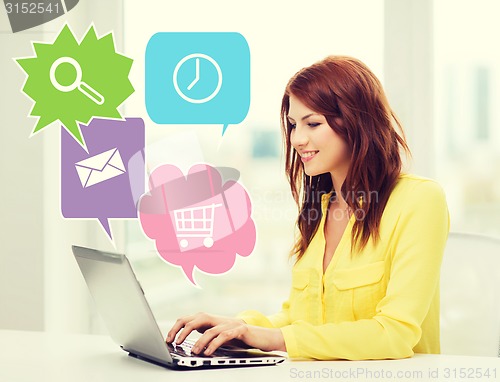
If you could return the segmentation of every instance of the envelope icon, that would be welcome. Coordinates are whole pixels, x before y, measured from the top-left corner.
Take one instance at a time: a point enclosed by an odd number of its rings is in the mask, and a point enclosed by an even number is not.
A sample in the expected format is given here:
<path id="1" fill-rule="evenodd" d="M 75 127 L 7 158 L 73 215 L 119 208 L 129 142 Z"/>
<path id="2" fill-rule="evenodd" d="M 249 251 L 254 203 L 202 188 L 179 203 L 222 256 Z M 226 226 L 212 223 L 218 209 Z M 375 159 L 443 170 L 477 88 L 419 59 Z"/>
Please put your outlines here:
<path id="1" fill-rule="evenodd" d="M 112 149 L 75 163 L 76 169 L 83 188 L 86 188 L 113 178 L 126 173 L 125 167 L 120 154 L 117 148 Z"/>

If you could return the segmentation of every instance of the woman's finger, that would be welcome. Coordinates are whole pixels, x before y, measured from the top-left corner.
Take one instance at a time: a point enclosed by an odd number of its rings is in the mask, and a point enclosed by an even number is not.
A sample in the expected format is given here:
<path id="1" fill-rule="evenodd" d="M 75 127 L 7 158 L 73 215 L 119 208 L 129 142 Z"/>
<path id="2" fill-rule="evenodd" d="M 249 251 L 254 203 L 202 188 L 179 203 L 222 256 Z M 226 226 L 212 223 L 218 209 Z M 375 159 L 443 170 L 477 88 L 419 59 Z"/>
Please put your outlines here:
<path id="1" fill-rule="evenodd" d="M 184 327 L 186 323 L 193 320 L 195 316 L 185 316 L 176 320 L 176 321 L 168 333 L 166 339 L 167 342 L 173 342 L 178 332 Z"/>
<path id="2" fill-rule="evenodd" d="M 209 328 L 213 326 L 214 324 L 212 320 L 211 316 L 203 313 L 198 313 L 200 314 L 195 315 L 191 320 L 185 323 L 182 329 L 179 333 L 176 342 L 177 344 L 181 344 L 188 336 L 193 330 L 199 330 L 203 332 L 210 330 Z"/>
<path id="3" fill-rule="evenodd" d="M 223 345 L 229 341 L 238 337 L 241 330 L 241 328 L 231 328 L 233 329 L 223 331 L 209 343 L 204 353 L 206 356 L 213 354 L 219 347 Z"/>
<path id="4" fill-rule="evenodd" d="M 245 330 L 246 326 L 238 322 L 233 321 L 228 323 L 217 325 L 206 331 L 198 340 L 195 344 L 193 351 L 195 353 L 199 353 L 204 352 L 205 355 L 210 355 L 217 349 L 224 344 L 229 343 L 233 340 L 237 339 L 237 340 L 241 339 L 241 336 Z"/>
<path id="5" fill-rule="evenodd" d="M 222 331 L 226 329 L 226 325 L 222 324 L 213 327 L 205 331 L 203 335 L 196 341 L 192 349 L 192 352 L 196 354 L 202 353 L 207 347 L 213 339 L 219 335 Z"/>

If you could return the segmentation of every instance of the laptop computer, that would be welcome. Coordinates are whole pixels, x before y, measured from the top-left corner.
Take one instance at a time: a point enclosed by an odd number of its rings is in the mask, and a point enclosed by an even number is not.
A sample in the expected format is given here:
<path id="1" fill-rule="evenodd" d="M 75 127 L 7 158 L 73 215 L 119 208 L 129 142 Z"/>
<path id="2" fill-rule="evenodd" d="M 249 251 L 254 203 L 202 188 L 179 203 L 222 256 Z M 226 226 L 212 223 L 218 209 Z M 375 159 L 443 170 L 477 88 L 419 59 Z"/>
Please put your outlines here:
<path id="1" fill-rule="evenodd" d="M 272 353 L 263 352 L 259 350 L 235 349 L 220 348 L 211 356 L 206 356 L 191 354 L 190 349 L 191 344 L 187 341 L 180 345 L 167 344 L 156 321 L 142 289 L 126 256 L 122 254 L 107 252 L 84 247 L 72 246 L 73 253 L 75 257 L 99 312 L 102 317 L 113 340 L 125 351 L 131 356 L 163 366 L 171 368 L 201 368 L 249 366 L 264 365 L 274 365 L 284 361 L 285 357 Z"/>

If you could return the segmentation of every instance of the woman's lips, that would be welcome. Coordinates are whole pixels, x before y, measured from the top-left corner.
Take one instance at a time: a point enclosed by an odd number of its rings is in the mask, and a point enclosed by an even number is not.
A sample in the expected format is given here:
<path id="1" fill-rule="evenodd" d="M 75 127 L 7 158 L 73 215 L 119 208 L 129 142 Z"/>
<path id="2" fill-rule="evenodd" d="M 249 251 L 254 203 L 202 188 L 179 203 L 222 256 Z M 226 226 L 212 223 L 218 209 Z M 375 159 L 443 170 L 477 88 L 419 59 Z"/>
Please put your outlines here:
<path id="1" fill-rule="evenodd" d="M 307 162 L 311 160 L 316 156 L 319 151 L 312 151 L 314 152 L 309 152 L 301 154 L 301 159 L 303 163 Z"/>

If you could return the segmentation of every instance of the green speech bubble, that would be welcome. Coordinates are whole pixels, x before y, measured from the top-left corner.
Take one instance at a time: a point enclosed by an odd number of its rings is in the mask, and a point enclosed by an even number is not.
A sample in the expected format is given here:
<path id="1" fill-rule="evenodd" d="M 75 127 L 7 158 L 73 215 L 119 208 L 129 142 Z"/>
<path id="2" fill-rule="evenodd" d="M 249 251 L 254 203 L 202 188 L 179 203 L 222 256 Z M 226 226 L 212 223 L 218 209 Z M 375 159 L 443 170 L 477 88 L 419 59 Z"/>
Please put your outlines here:
<path id="1" fill-rule="evenodd" d="M 69 26 L 66 23 L 53 43 L 32 43 L 37 56 L 15 59 L 28 76 L 22 91 L 36 102 L 29 115 L 39 117 L 32 135 L 54 122 L 59 121 L 72 136 L 85 148 L 85 143 L 79 127 L 79 123 L 87 125 L 93 117 L 123 119 L 117 108 L 135 91 L 128 77 L 133 60 L 116 52 L 112 32 L 99 39 L 92 24 L 79 44 Z"/>

